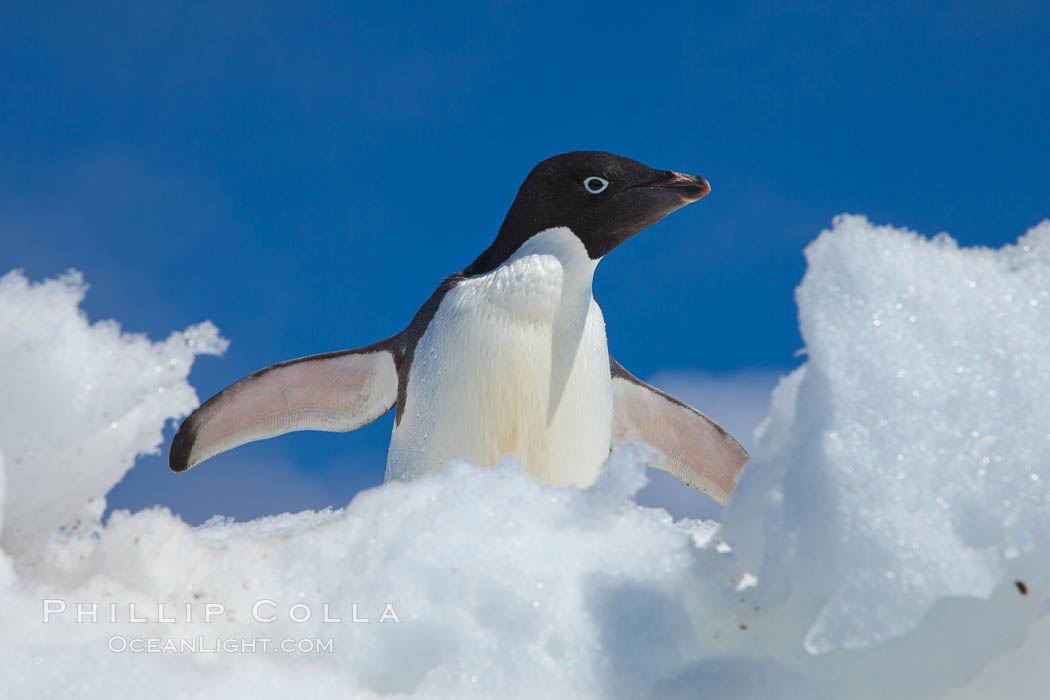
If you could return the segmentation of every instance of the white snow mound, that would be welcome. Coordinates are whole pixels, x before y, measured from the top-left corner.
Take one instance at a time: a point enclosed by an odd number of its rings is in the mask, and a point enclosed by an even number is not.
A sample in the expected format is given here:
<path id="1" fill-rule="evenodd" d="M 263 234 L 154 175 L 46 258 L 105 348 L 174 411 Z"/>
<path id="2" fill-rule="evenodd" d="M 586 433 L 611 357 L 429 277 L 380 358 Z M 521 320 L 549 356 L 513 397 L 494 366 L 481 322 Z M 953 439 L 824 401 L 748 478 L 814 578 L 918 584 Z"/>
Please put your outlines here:
<path id="1" fill-rule="evenodd" d="M 221 352 L 224 343 L 208 323 L 159 343 L 121 333 L 113 322 L 89 325 L 77 308 L 85 287 L 76 276 L 32 286 L 17 272 L 0 279 L 0 480 L 4 555 L 0 555 L 0 698 L 211 698 L 343 697 L 880 698 L 1042 697 L 1047 681 L 1047 621 L 1040 616 L 1050 584 L 1050 221 L 1002 250 L 961 249 L 947 236 L 930 239 L 843 215 L 806 250 L 809 267 L 797 296 L 808 361 L 780 383 L 750 463 L 720 525 L 705 521 L 673 521 L 665 512 L 633 503 L 652 452 L 641 444 L 615 449 L 598 484 L 588 489 L 558 489 L 536 482 L 511 461 L 486 471 L 461 462 L 412 482 L 394 482 L 360 493 L 346 508 L 233 523 L 219 518 L 194 529 L 161 508 L 114 515 L 104 528 L 98 521 L 107 489 L 130 467 L 135 454 L 156 449 L 165 420 L 186 413 L 197 401 L 185 378 L 195 352 Z"/>
<path id="2" fill-rule="evenodd" d="M 186 381 L 195 354 L 222 354 L 228 344 L 208 321 L 172 335 L 163 343 L 152 343 L 144 335 L 123 333 L 114 320 L 90 324 L 78 307 L 87 289 L 80 274 L 72 271 L 60 278 L 33 285 L 17 270 L 0 278 L 0 444 L 7 464 L 7 497 L 3 508 L 2 547 L 9 554 L 33 556 L 32 550 L 60 526 L 97 520 L 104 509 L 104 496 L 134 464 L 135 455 L 159 451 L 165 421 L 186 414 L 199 403 L 195 391 Z"/>

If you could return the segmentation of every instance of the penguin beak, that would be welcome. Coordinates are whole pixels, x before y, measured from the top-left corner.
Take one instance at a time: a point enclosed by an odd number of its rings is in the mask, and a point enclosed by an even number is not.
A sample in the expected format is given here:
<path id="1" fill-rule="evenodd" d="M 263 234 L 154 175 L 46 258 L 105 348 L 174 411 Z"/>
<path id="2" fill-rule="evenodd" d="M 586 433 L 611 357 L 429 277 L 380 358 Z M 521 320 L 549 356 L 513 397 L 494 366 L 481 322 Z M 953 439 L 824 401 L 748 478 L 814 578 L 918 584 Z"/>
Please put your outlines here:
<path id="1" fill-rule="evenodd" d="M 655 181 L 640 185 L 641 187 L 660 188 L 672 190 L 689 203 L 697 201 L 711 192 L 711 186 L 703 176 L 685 174 L 674 171 L 666 171 L 665 175 Z"/>

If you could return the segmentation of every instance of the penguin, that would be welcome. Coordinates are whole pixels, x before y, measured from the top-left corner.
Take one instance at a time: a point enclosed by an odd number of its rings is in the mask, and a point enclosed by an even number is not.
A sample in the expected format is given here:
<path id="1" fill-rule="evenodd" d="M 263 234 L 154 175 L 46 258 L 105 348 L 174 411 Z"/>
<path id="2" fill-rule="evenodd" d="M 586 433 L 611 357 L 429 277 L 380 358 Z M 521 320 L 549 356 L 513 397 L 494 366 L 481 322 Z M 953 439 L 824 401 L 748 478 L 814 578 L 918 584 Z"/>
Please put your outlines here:
<path id="1" fill-rule="evenodd" d="M 535 165 L 521 186 L 492 244 L 463 270 L 446 278 L 401 333 L 364 347 L 289 360 L 260 370 L 224 389 L 189 415 L 176 433 L 169 454 L 169 467 L 177 473 L 241 444 L 299 430 L 352 431 L 396 409 L 386 465 L 386 479 L 412 479 L 459 458 L 490 467 L 508 453 L 520 459 L 525 471 L 552 485 L 586 487 L 594 482 L 613 444 L 642 439 L 663 453 L 658 466 L 725 505 L 749 455 L 725 429 L 692 407 L 636 378 L 609 355 L 603 312 L 592 296 L 592 278 L 599 260 L 623 242 L 673 212 L 706 196 L 712 189 L 704 177 L 651 168 L 637 161 L 601 151 L 576 151 L 555 156 Z"/>

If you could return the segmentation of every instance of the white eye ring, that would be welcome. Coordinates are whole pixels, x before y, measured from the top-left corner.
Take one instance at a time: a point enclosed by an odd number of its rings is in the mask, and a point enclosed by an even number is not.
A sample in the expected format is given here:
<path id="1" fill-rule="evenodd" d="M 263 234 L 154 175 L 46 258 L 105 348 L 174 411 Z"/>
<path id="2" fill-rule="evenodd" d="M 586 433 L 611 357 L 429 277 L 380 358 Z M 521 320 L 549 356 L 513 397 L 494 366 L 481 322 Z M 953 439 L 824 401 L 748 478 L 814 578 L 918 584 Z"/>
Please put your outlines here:
<path id="1" fill-rule="evenodd" d="M 604 191 L 608 187 L 609 183 L 608 181 L 600 177 L 594 176 L 586 178 L 583 182 L 584 186 L 587 191 L 592 194 L 598 194 Z"/>

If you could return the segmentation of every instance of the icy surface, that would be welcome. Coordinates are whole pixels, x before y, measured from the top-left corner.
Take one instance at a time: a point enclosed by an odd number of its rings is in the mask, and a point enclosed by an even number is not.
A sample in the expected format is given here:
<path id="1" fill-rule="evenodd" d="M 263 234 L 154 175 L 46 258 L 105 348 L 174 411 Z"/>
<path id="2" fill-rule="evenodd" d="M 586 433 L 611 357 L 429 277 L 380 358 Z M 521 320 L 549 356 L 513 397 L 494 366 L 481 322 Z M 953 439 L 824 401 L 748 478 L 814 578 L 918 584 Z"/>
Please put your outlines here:
<path id="1" fill-rule="evenodd" d="M 886 227 L 874 227 L 861 217 L 839 217 L 834 232 L 823 235 L 805 251 L 810 268 L 796 295 L 809 362 L 779 388 L 765 438 L 753 456 L 750 474 L 725 515 L 726 533 L 749 566 L 762 568 L 769 596 L 777 586 L 819 591 L 822 605 L 804 640 L 812 653 L 864 647 L 911 630 L 934 601 L 951 596 L 988 597 L 1004 580 L 1044 578 L 1050 570 L 1050 328 L 1050 222 L 1032 230 L 1015 245 L 999 250 L 960 250 L 947 235 L 930 240 Z M 859 568 L 877 575 L 857 576 Z"/>
<path id="2" fill-rule="evenodd" d="M 137 453 L 159 450 L 164 422 L 192 410 L 199 400 L 186 379 L 195 354 L 221 354 L 227 345 L 210 322 L 173 334 L 164 343 L 152 343 L 144 335 L 124 334 L 114 320 L 90 324 L 78 307 L 87 287 L 74 271 L 61 278 L 33 285 L 17 270 L 0 278 L 0 444 L 5 455 L 8 475 L 2 541 L 5 552 L 30 555 L 42 538 L 60 526 L 97 519 L 104 509 L 104 496 L 132 465 Z"/>
<path id="3" fill-rule="evenodd" d="M 960 249 L 947 237 L 931 239 L 842 216 L 806 250 L 809 268 L 797 296 L 807 364 L 781 381 L 747 469 L 720 526 L 708 521 L 673 521 L 664 511 L 635 504 L 650 448 L 630 444 L 614 451 L 598 484 L 589 489 L 558 489 L 536 482 L 510 460 L 490 471 L 459 463 L 411 483 L 392 483 L 361 493 L 344 509 L 191 527 L 161 508 L 114 515 L 104 528 L 96 521 L 104 494 L 140 452 L 155 450 L 165 419 L 187 412 L 196 400 L 184 379 L 195 351 L 221 351 L 216 330 L 203 325 L 160 343 L 122 334 L 113 323 L 89 325 L 76 309 L 84 287 L 75 277 L 32 286 L 16 273 L 0 280 L 0 464 L 4 553 L 0 558 L 0 697 L 374 697 L 1038 698 L 1050 680 L 1048 618 L 1040 616 L 1050 591 L 1050 301 L 1050 222 L 1003 250 Z M 240 653 L 135 653 L 109 649 L 137 639 L 180 640 L 215 649 L 224 640 L 333 640 L 330 652 Z M 98 622 L 77 622 L 76 603 L 98 604 Z M 68 608 L 43 622 L 44 600 L 62 601 Z M 225 606 L 210 622 L 203 619 L 208 604 Z"/>

